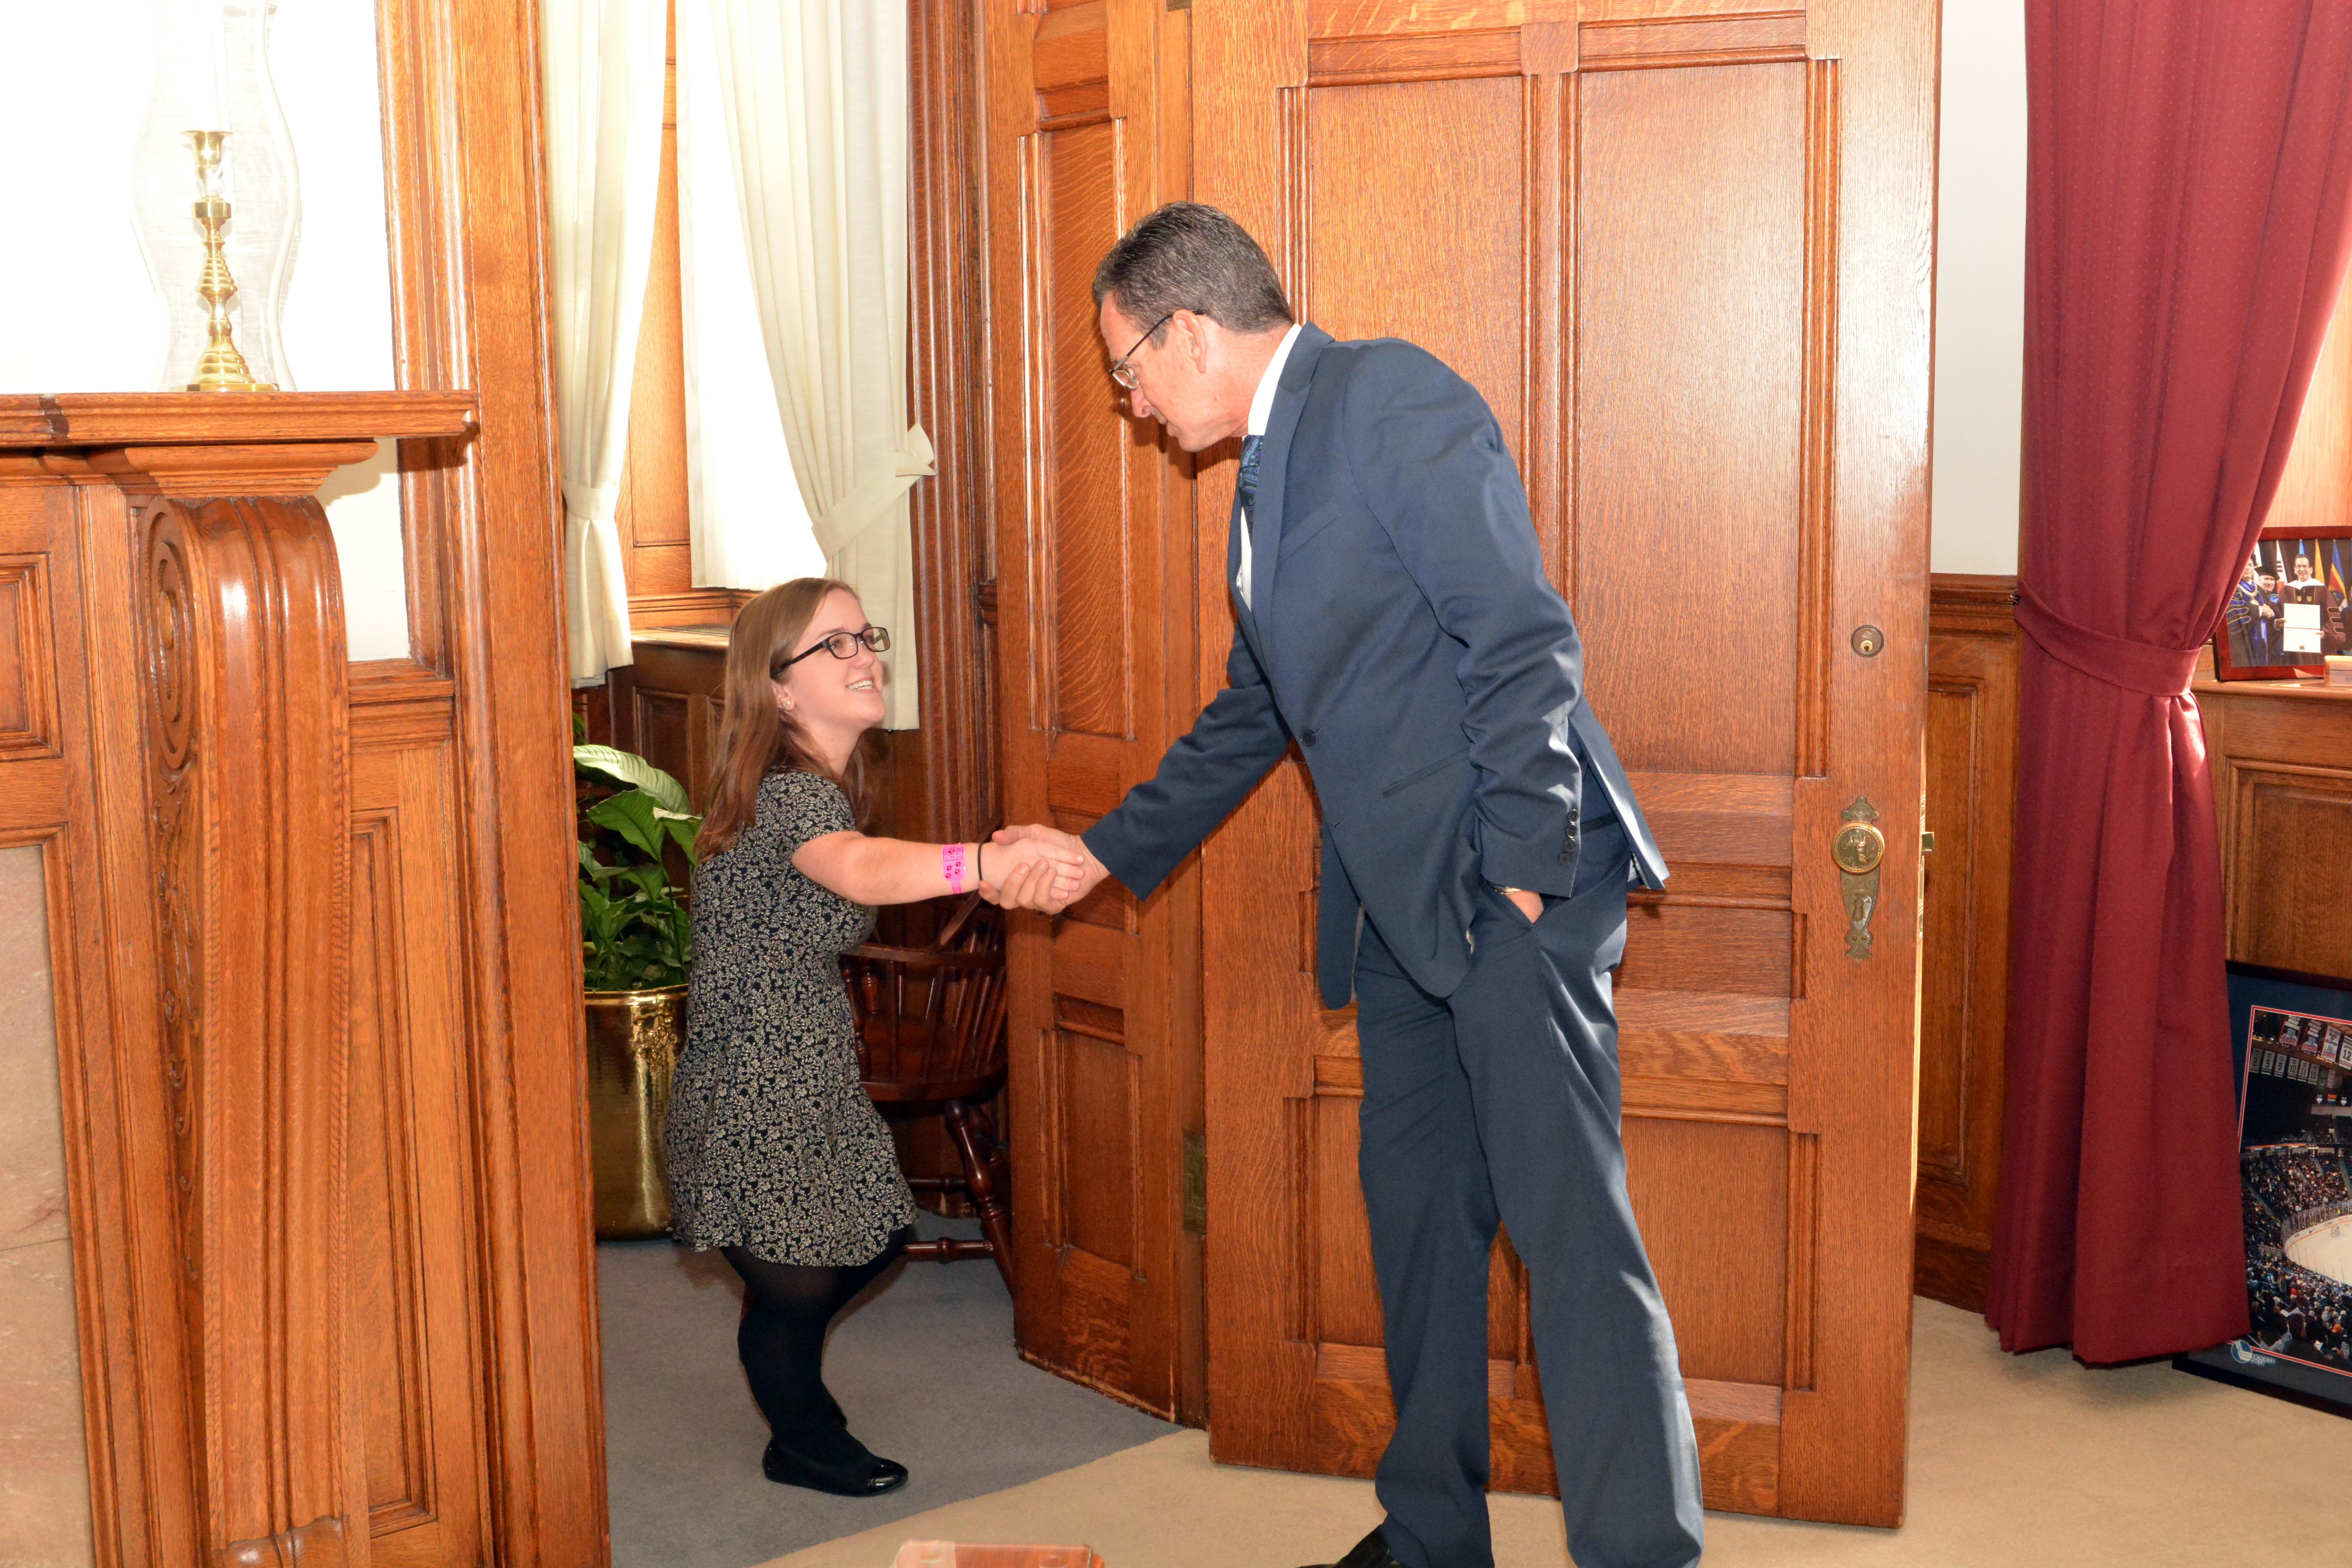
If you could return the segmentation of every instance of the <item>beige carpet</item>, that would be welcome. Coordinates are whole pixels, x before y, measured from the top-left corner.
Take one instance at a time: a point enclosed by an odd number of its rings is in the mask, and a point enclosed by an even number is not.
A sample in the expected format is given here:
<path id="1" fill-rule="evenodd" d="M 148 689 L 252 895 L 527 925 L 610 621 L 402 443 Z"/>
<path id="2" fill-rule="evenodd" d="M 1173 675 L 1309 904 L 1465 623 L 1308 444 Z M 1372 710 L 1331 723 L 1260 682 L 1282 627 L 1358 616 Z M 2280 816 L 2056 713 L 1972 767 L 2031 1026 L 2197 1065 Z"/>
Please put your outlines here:
<path id="1" fill-rule="evenodd" d="M 2153 1366 L 2093 1373 L 2059 1352 L 2005 1357 L 1979 1318 L 1921 1300 L 1916 1305 L 1907 1523 L 1890 1532 L 1709 1514 L 1707 1563 L 1716 1565 L 1937 1568 L 2164 1568 L 2352 1565 L 2352 1421 Z M 1089 1543 L 1111 1568 L 1288 1568 L 1337 1556 L 1381 1517 L 1369 1483 L 1214 1466 L 1203 1433 L 1185 1431 L 1064 1472 L 779 1558 L 770 1568 L 886 1568 L 905 1539 Z M 1500 1568 L 1567 1568 L 1559 1511 L 1548 1500 L 1496 1496 L 1491 1503 Z"/>

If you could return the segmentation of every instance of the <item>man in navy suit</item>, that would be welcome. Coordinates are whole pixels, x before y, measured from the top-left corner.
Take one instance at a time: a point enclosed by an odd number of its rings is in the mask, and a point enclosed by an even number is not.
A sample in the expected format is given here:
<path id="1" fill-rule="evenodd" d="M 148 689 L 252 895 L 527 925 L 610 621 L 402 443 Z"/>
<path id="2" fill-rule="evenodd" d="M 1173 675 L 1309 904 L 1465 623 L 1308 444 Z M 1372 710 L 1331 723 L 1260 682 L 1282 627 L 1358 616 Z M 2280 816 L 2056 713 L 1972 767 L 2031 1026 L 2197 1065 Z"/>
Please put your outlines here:
<path id="1" fill-rule="evenodd" d="M 1342 1558 L 1341 1568 L 1490 1568 L 1486 1286 L 1498 1219 L 1528 1267 L 1536 1346 L 1570 1546 L 1580 1568 L 1677 1568 L 1699 1560 L 1702 1521 L 1697 1457 L 1672 1331 L 1626 1195 L 1611 976 L 1623 948 L 1629 879 L 1659 887 L 1666 871 L 1606 734 L 1584 700 L 1581 646 L 1566 605 L 1546 578 L 1523 489 L 1491 411 L 1477 392 L 1428 353 L 1395 339 L 1343 342 L 1293 321 L 1276 277 L 1255 241 L 1216 208 L 1175 203 L 1145 217 L 1103 258 L 1093 286 L 1107 353 L 1138 418 L 1157 418 L 1188 452 L 1244 437 L 1228 550 L 1236 631 L 1224 689 L 1146 782 L 1085 834 L 1082 897 L 1108 875 L 1146 896 L 1225 818 L 1297 741 L 1323 807 L 1318 979 L 1327 1005 L 1357 1000 L 1364 1078 L 1360 1161 L 1399 1425 L 1377 1474 L 1386 1521 Z"/>

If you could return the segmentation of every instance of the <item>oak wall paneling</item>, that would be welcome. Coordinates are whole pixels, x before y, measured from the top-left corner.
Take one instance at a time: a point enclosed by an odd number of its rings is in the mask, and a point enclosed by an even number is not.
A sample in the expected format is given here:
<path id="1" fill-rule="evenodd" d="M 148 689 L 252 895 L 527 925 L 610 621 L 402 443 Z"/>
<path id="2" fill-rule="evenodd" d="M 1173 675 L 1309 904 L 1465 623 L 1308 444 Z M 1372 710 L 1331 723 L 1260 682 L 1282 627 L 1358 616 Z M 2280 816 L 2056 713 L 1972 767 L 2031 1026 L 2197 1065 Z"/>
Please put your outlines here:
<path id="1" fill-rule="evenodd" d="M 723 689 L 727 628 L 721 625 L 648 630 L 633 637 L 633 663 L 614 668 L 605 683 L 612 703 L 612 744 L 643 755 L 683 783 L 698 807 L 705 801 L 716 755 Z"/>
<path id="2" fill-rule="evenodd" d="M 1935 850 L 1924 858 L 1918 1139 L 1914 1281 L 1917 1294 L 1981 1312 L 1996 1205 L 2004 1105 L 2010 910 L 2021 647 L 2014 617 L 2015 578 L 1938 574 L 1932 579 L 1927 679 L 1926 828 L 1936 837 Z"/>
<path id="3" fill-rule="evenodd" d="M 377 1564 L 435 1564 L 479 1559 L 488 1534 L 486 1454 L 474 1437 L 486 1419 L 476 1309 L 481 1296 L 478 1171 L 468 1142 L 446 1134 L 473 1121 L 476 1095 L 466 1068 L 467 912 L 457 856 L 453 700 L 369 691 L 352 710 L 352 899 L 349 1230 L 354 1311 L 351 1349 L 373 1555 Z"/>

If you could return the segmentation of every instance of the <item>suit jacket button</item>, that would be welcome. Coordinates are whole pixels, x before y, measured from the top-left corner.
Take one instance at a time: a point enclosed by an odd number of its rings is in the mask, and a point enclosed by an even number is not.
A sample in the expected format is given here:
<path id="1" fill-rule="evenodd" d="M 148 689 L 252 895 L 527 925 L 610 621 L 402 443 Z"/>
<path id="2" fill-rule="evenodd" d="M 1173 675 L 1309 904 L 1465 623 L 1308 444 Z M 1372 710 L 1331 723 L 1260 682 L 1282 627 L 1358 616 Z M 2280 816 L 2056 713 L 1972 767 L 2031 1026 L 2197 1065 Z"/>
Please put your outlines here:
<path id="1" fill-rule="evenodd" d="M 1318 732 L 1312 729 L 1307 729 L 1301 733 L 1300 740 L 1304 745 L 1310 747 L 1317 743 Z"/>

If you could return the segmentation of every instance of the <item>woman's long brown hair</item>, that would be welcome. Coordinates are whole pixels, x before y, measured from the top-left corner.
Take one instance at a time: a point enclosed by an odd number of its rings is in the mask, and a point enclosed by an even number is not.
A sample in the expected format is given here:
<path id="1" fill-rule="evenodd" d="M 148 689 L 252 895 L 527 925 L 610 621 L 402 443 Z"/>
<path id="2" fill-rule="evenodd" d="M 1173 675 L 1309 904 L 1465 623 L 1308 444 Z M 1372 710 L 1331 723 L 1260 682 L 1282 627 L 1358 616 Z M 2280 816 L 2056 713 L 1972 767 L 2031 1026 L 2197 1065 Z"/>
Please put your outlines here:
<path id="1" fill-rule="evenodd" d="M 770 773 L 797 771 L 835 778 L 849 797 L 856 821 L 867 822 L 869 803 L 863 746 L 854 751 L 843 776 L 835 776 L 809 739 L 800 721 L 779 711 L 772 681 L 827 596 L 835 590 L 855 593 L 846 584 L 824 578 L 798 578 L 761 592 L 740 610 L 730 634 L 724 679 L 718 762 L 697 842 L 697 857 L 706 859 L 729 848 L 753 820 L 760 784 Z"/>

